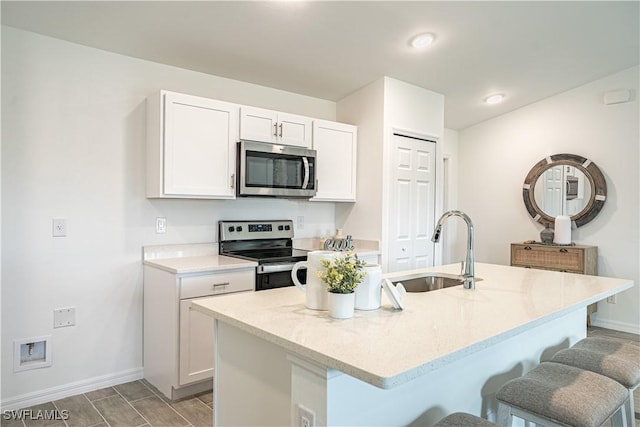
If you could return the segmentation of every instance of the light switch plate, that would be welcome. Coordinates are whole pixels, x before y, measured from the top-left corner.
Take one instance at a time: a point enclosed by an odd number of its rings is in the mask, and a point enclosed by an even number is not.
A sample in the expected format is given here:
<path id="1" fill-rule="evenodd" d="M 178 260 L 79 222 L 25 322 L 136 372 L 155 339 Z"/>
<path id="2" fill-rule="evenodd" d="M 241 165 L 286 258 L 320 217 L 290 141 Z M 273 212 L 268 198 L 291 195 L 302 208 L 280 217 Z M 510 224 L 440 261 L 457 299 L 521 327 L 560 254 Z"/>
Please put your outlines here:
<path id="1" fill-rule="evenodd" d="M 66 327 L 75 325 L 75 307 L 69 307 L 65 308 L 54 309 L 54 328 Z"/>
<path id="2" fill-rule="evenodd" d="M 164 217 L 157 217 L 156 220 L 156 233 L 159 234 L 165 234 L 166 232 L 166 218 Z"/>

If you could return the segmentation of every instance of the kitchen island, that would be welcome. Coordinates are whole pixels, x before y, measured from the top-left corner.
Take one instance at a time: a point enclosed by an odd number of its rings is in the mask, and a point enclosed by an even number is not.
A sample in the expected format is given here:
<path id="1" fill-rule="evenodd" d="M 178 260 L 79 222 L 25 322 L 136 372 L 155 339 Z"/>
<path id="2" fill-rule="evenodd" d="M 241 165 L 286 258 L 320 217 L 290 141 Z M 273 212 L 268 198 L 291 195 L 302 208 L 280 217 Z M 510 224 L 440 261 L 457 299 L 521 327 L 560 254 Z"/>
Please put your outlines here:
<path id="1" fill-rule="evenodd" d="M 333 320 L 325 312 L 305 309 L 304 294 L 293 287 L 198 300 L 192 307 L 216 319 L 216 347 L 214 378 L 214 425 L 301 425 L 301 417 L 313 418 L 312 425 L 430 425 L 451 412 L 464 411 L 492 419 L 496 408 L 494 395 L 504 382 L 521 375 L 559 350 L 586 336 L 586 306 L 634 286 L 630 280 L 599 277 L 476 263 L 476 276 L 480 278 L 474 291 L 459 286 L 425 293 L 409 293 L 403 298 L 404 310 L 396 312 L 387 301 L 380 310 L 358 311 L 353 319 Z M 407 272 L 386 274 L 391 280 L 406 279 L 431 271 L 455 274 L 460 270 L 458 264 Z"/>

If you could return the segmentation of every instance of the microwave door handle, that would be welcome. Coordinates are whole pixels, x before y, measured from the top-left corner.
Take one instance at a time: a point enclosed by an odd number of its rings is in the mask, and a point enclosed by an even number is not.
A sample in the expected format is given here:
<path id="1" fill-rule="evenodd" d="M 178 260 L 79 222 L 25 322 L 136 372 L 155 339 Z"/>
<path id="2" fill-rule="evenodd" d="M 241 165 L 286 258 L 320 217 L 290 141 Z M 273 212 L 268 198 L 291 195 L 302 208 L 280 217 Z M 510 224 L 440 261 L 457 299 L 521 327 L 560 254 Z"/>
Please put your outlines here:
<path id="1" fill-rule="evenodd" d="M 302 189 L 306 189 L 309 182 L 309 174 L 310 172 L 309 167 L 309 163 L 307 157 L 302 157 L 302 159 L 304 167 L 304 177 L 302 185 Z"/>

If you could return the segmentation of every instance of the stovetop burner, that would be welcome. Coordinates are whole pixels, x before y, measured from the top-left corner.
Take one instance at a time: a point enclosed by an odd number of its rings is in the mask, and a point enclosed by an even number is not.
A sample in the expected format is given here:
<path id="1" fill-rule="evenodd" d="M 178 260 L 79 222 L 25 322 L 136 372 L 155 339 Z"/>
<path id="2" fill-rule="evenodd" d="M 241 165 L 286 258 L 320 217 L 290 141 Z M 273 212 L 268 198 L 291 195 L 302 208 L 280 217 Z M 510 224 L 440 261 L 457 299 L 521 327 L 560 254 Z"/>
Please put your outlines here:
<path id="1" fill-rule="evenodd" d="M 271 220 L 267 221 L 220 221 L 219 226 L 219 236 L 220 254 L 258 261 L 259 263 L 284 262 L 288 261 L 293 262 L 306 260 L 306 251 L 294 249 L 292 248 L 293 224 L 291 220 Z"/>
<path id="2" fill-rule="evenodd" d="M 303 261 L 307 259 L 307 251 L 289 248 L 283 249 L 263 250 L 257 251 L 247 250 L 245 251 L 241 250 L 225 252 L 224 255 L 231 256 L 254 261 L 261 263 L 294 262 Z"/>

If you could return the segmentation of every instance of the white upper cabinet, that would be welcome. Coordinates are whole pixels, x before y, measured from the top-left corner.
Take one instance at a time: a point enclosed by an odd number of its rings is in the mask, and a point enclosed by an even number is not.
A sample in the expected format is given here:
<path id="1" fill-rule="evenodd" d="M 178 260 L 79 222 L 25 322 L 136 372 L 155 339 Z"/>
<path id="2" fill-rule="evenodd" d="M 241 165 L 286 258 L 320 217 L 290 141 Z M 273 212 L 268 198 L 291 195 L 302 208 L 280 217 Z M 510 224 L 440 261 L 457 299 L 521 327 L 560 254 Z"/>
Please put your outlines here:
<path id="1" fill-rule="evenodd" d="M 196 198 L 235 199 L 235 179 L 236 143 L 238 139 L 238 129 L 239 105 L 188 95 L 165 91 L 161 91 L 147 100 L 147 198 Z"/>
<path id="2" fill-rule="evenodd" d="M 356 202 L 356 194 L 357 126 L 321 120 L 313 120 L 313 148 L 317 151 L 316 174 L 318 182 L 318 191 L 312 201 L 339 201 Z"/>
<path id="3" fill-rule="evenodd" d="M 311 148 L 312 144 L 312 119 L 307 117 L 252 107 L 248 107 L 242 106 L 240 114 L 240 139 L 297 146 Z"/>

